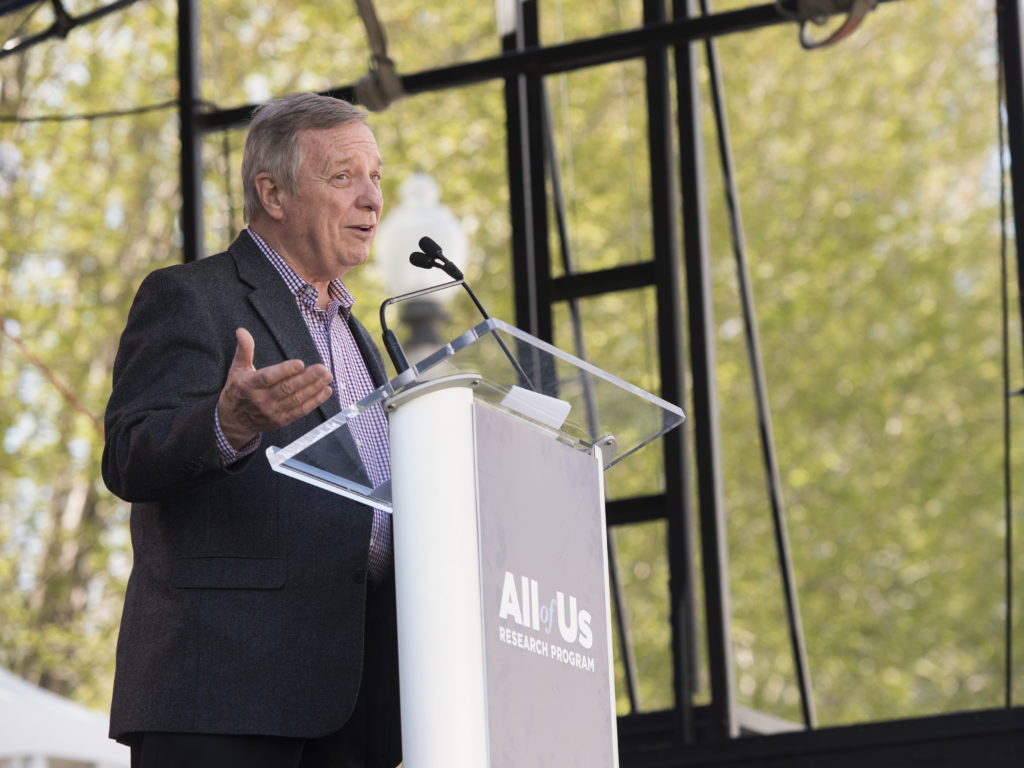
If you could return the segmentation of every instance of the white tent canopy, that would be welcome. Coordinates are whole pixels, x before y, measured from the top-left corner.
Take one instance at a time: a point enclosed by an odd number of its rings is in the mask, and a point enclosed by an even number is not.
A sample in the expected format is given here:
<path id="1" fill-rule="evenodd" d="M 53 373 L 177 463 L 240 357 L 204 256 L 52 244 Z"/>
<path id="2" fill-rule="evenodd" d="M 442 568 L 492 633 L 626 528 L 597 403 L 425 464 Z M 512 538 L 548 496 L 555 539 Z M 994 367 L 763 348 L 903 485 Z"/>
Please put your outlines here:
<path id="1" fill-rule="evenodd" d="M 101 768 L 127 768 L 130 762 L 129 749 L 107 738 L 108 722 L 105 715 L 26 682 L 4 669 L 0 669 L 0 767 L 7 765 L 46 768 L 51 760 L 91 764 Z"/>

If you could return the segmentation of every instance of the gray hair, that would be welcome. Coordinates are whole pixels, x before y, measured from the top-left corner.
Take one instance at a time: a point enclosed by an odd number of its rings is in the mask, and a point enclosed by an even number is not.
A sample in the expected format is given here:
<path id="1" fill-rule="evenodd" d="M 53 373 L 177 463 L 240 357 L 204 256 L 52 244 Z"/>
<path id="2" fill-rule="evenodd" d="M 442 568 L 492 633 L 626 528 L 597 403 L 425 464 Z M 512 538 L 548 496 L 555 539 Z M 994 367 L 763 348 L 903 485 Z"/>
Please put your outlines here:
<path id="1" fill-rule="evenodd" d="M 292 193 L 296 192 L 298 169 L 303 159 L 302 150 L 297 140 L 299 132 L 306 129 L 328 129 L 353 122 L 366 123 L 367 116 L 365 112 L 344 100 L 312 93 L 301 93 L 269 102 L 255 111 L 247 136 L 242 163 L 242 179 L 244 194 L 244 214 L 246 221 L 251 222 L 264 211 L 258 195 L 255 181 L 258 174 L 266 172 L 286 191 Z"/>

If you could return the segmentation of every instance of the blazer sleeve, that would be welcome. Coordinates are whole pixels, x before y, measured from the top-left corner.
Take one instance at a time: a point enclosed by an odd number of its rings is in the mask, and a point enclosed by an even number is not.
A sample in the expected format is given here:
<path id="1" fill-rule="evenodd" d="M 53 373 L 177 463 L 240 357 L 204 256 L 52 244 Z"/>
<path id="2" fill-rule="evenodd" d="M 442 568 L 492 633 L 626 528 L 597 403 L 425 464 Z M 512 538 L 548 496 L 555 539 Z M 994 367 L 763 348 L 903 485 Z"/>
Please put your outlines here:
<path id="1" fill-rule="evenodd" d="M 104 481 L 113 493 L 130 502 L 151 502 L 186 490 L 245 467 L 246 458 L 225 469 L 216 445 L 214 422 L 215 408 L 234 353 L 234 331 L 214 316 L 212 302 L 201 300 L 195 285 L 195 271 L 172 267 L 154 272 L 142 282 L 131 309 L 114 364 L 112 392 L 105 415 L 105 444 L 101 467 Z"/>

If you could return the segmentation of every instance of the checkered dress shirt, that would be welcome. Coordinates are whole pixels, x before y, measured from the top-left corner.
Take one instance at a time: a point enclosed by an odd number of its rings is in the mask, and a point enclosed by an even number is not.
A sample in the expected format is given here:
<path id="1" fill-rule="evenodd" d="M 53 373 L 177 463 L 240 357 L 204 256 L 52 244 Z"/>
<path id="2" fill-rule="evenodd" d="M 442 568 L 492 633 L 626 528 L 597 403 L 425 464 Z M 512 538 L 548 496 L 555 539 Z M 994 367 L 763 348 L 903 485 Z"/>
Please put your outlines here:
<path id="1" fill-rule="evenodd" d="M 343 410 L 357 402 L 375 389 L 348 324 L 354 298 L 340 279 L 332 280 L 328 287 L 329 301 L 326 310 L 317 307 L 318 291 L 294 272 L 281 256 L 250 228 L 249 234 L 281 276 L 296 299 L 297 305 L 321 358 L 332 373 L 334 389 Z M 350 423 L 350 430 L 371 483 L 375 487 L 390 479 L 390 454 L 386 416 L 378 402 Z M 371 532 L 368 574 L 371 582 L 378 583 L 387 571 L 392 556 L 390 515 L 384 510 L 375 508 Z M 237 458 L 255 449 L 257 442 L 238 452 L 229 450 Z M 218 440 L 223 440 L 218 423 Z"/>

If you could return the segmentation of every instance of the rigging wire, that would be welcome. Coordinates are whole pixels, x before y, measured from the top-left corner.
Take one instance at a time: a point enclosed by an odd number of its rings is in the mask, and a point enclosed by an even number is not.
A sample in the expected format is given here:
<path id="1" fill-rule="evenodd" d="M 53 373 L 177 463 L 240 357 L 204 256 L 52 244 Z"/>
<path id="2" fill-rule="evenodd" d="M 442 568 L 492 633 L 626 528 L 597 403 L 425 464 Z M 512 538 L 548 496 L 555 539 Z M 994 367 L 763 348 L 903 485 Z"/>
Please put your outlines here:
<path id="1" fill-rule="evenodd" d="M 1005 160 L 1006 142 L 1004 131 L 1005 86 L 1004 55 L 1001 35 L 997 43 L 997 106 L 999 183 L 1000 251 L 1002 361 L 1003 405 L 1003 443 L 1004 501 L 1005 530 L 1004 534 L 1005 602 L 1005 704 L 1007 708 L 1012 706 L 1013 649 L 1013 553 L 1012 452 L 1011 399 L 1022 392 L 1010 390 L 1009 337 L 1009 301 L 1006 166 Z"/>
<path id="2" fill-rule="evenodd" d="M 801 45 L 806 51 L 830 46 L 849 36 L 859 27 L 867 13 L 873 10 L 879 0 L 796 0 L 796 12 L 788 10 L 781 0 L 775 0 L 775 6 L 779 14 L 793 19 L 800 24 L 799 39 Z M 821 27 L 830 15 L 845 12 L 847 15 L 843 22 L 824 39 L 816 39 L 810 32 L 810 23 Z"/>
<path id="3" fill-rule="evenodd" d="M 46 0 L 37 0 L 31 9 L 30 8 L 20 20 L 12 33 L 6 35 L 6 40 L 12 40 L 21 38 L 27 26 L 31 20 L 43 5 L 45 4 Z"/>
<path id="4" fill-rule="evenodd" d="M 24 39 L 12 38 L 3 43 L 0 49 L 0 58 L 19 53 L 30 47 L 54 37 L 65 38 L 71 30 L 134 4 L 137 0 L 116 0 L 106 5 L 97 7 L 86 13 L 73 17 L 66 11 L 61 0 L 49 0 L 53 6 L 55 18 L 53 22 L 46 30 Z"/>
<path id="5" fill-rule="evenodd" d="M 179 100 L 169 100 L 167 101 L 120 110 L 110 110 L 90 113 L 42 115 L 23 117 L 7 115 L 0 115 L 0 123 L 10 123 L 21 124 L 54 122 L 89 121 L 137 115 L 173 108 L 178 108 Z"/>
<path id="6" fill-rule="evenodd" d="M 730 144 L 726 109 L 715 40 L 709 37 L 704 41 L 711 97 L 717 132 L 719 155 L 722 168 L 723 183 L 745 331 L 748 361 L 751 371 L 760 440 L 780 571 L 790 639 L 804 725 L 808 730 L 816 728 L 816 716 L 796 584 L 792 572 L 792 562 L 769 404 L 752 289 L 750 284 L 740 207 Z M 701 15 L 710 16 L 709 0 L 700 0 Z"/>
<path id="7" fill-rule="evenodd" d="M 388 56 L 386 36 L 383 27 L 380 23 L 372 0 L 355 0 L 357 11 L 363 22 L 371 52 L 369 72 L 355 86 L 356 98 L 359 103 L 371 111 L 382 111 L 389 107 L 395 100 L 403 98 L 406 94 L 392 58 Z"/>

